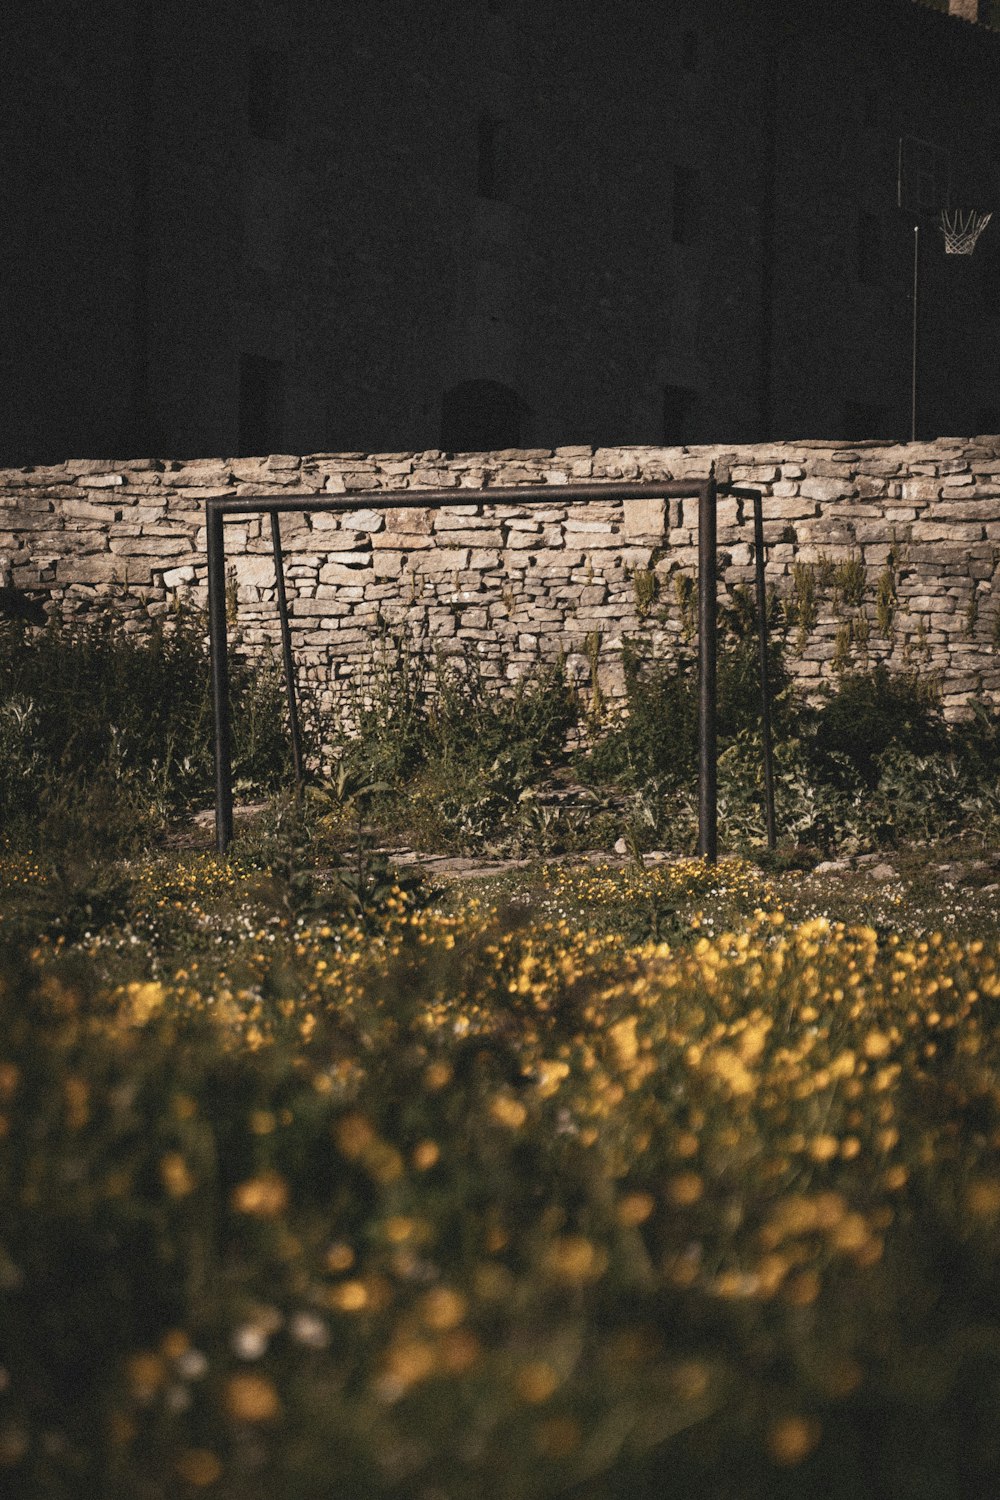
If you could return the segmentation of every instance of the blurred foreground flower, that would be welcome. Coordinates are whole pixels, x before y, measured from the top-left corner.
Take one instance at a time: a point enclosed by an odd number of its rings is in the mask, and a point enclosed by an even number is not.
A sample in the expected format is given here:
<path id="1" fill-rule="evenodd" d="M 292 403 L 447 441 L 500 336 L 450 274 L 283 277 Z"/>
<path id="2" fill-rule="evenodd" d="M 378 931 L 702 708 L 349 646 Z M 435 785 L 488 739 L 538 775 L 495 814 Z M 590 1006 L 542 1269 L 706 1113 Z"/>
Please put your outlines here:
<path id="1" fill-rule="evenodd" d="M 289 1189 L 283 1178 L 275 1172 L 264 1172 L 258 1176 L 244 1181 L 234 1188 L 231 1199 L 234 1211 L 256 1217 L 263 1218 L 277 1217 L 287 1209 L 289 1201 Z"/>

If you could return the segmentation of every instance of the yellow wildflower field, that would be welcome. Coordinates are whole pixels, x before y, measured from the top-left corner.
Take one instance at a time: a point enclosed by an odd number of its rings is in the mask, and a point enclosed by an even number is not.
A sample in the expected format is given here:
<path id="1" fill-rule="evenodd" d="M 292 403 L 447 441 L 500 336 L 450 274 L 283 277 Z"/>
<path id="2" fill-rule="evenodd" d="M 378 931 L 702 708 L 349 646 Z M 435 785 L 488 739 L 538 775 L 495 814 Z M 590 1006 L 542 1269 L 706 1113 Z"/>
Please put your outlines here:
<path id="1" fill-rule="evenodd" d="M 553 867 L 501 903 L 468 892 L 421 904 L 398 888 L 364 924 L 273 908 L 257 873 L 206 859 L 134 868 L 132 916 L 61 941 L 0 922 L 0 1293 L 0 1485 L 21 1496 L 413 1497 L 417 1500 L 523 1500 L 544 1497 L 963 1495 L 991 1493 L 1000 1457 L 1000 935 L 803 913 L 780 884 L 743 861 L 683 862 L 650 872 Z"/>

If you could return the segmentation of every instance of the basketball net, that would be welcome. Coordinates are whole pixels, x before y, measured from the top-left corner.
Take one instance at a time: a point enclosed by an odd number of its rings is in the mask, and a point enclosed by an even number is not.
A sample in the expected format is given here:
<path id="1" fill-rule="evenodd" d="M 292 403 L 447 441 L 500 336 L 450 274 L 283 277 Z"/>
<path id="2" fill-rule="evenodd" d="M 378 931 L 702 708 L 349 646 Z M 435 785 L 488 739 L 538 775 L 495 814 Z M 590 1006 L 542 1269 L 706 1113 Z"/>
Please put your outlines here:
<path id="1" fill-rule="evenodd" d="M 990 212 L 983 213 L 975 210 L 942 209 L 939 216 L 939 226 L 944 236 L 946 254 L 972 255 L 978 239 L 992 217 Z"/>

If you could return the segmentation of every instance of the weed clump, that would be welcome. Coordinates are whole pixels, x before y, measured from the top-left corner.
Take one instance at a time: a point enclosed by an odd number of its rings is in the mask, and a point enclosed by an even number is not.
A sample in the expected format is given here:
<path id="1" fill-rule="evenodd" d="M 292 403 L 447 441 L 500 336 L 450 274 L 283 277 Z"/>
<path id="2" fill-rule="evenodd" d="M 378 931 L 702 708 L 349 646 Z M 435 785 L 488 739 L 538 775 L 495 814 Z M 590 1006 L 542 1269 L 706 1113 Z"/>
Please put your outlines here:
<path id="1" fill-rule="evenodd" d="M 917 756 L 946 752 L 949 737 L 936 700 L 933 685 L 918 677 L 893 676 L 881 663 L 870 673 L 844 673 L 836 690 L 817 712 L 811 745 L 817 767 L 833 782 L 842 781 L 847 770 L 869 788 L 877 786 L 881 759 L 890 748 L 906 748 Z"/>
<path id="2" fill-rule="evenodd" d="M 24 847 L 97 856 L 139 846 L 165 828 L 172 816 L 209 793 L 213 775 L 212 722 L 208 653 L 203 619 L 193 611 L 182 611 L 140 633 L 127 630 L 114 600 L 83 620 L 53 621 L 43 632 L 28 636 L 17 624 L 0 625 L 0 819 L 6 837 Z M 280 681 L 275 665 L 267 662 L 252 664 L 236 653 L 231 664 L 234 772 L 238 786 L 271 790 L 285 772 L 287 760 Z"/>
<path id="3" fill-rule="evenodd" d="M 564 758 L 567 739 L 579 720 L 579 703 L 561 662 L 540 666 L 514 683 L 490 674 L 471 650 L 459 658 L 435 659 L 407 638 L 386 636 L 368 686 L 347 703 L 328 740 L 325 752 L 333 769 L 323 785 L 329 814 L 339 802 L 347 813 L 355 803 L 358 788 L 367 787 L 366 813 L 387 828 L 405 829 L 431 846 L 473 851 L 496 844 L 512 834 L 521 798 Z"/>

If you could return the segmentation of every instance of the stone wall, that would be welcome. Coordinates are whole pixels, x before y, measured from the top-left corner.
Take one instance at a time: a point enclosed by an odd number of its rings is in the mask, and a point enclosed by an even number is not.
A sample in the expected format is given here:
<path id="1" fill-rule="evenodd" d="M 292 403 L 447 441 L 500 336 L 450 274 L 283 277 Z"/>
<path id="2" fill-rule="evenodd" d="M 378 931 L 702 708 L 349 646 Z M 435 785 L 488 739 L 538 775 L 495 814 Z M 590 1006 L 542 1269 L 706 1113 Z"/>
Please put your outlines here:
<path id="1" fill-rule="evenodd" d="M 1000 437 L 902 445 L 817 442 L 722 448 L 564 448 L 453 456 L 433 452 L 385 455 L 347 454 L 194 461 L 70 462 L 52 467 L 0 471 L 0 549 L 19 588 L 45 591 L 64 614 L 85 612 L 111 591 L 135 629 L 183 599 L 205 603 L 204 501 L 212 496 L 357 494 L 357 504 L 343 513 L 282 517 L 295 647 L 303 674 L 327 691 L 368 663 L 380 631 L 404 628 L 447 654 L 476 649 L 491 671 L 516 678 L 537 659 L 563 654 L 579 682 L 597 680 L 606 697 L 621 693 L 621 643 L 638 639 L 662 653 L 693 633 L 697 549 L 696 500 L 560 503 L 559 487 L 573 480 L 702 478 L 715 462 L 718 476 L 763 489 L 769 583 L 784 597 L 792 675 L 808 689 L 848 666 L 886 661 L 892 668 L 936 675 L 948 713 L 959 713 L 972 693 L 1000 703 Z M 249 649 L 279 640 L 267 519 L 248 517 L 226 522 L 231 592 Z M 478 488 L 528 483 L 551 485 L 552 504 L 375 511 L 365 497 L 389 489 Z M 720 602 L 753 582 L 752 518 L 735 497 L 719 504 Z"/>

